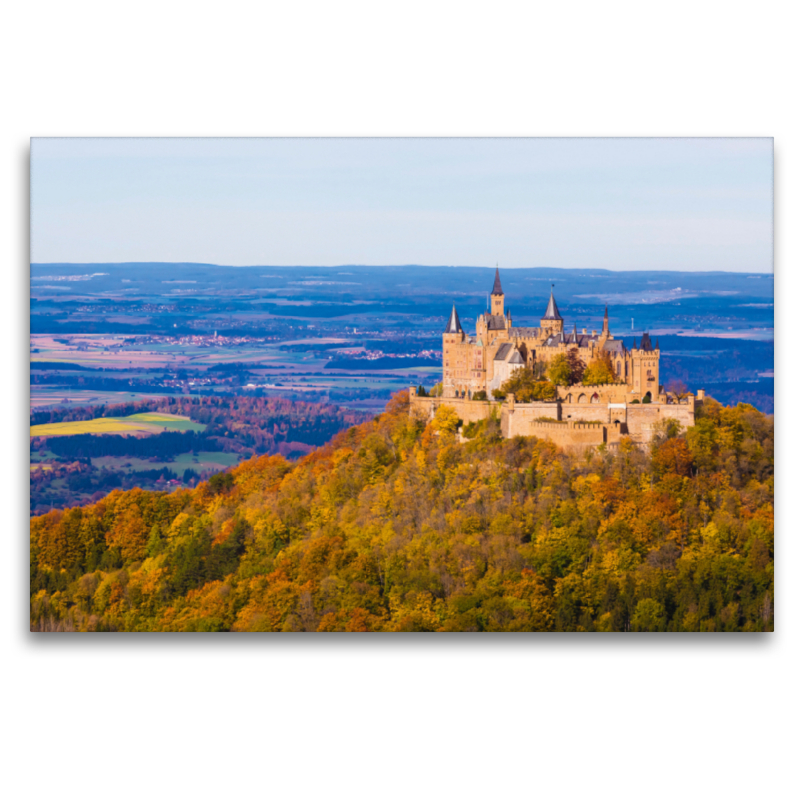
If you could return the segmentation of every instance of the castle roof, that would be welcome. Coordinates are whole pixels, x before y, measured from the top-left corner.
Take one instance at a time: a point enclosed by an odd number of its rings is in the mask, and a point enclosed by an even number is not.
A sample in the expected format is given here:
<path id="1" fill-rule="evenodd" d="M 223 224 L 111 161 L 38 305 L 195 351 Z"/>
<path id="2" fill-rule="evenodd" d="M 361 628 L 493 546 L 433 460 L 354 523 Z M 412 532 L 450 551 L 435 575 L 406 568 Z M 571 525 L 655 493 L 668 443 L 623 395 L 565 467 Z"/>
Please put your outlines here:
<path id="1" fill-rule="evenodd" d="M 510 364 L 524 364 L 525 362 L 518 349 L 511 342 L 506 342 L 501 344 L 496 353 L 493 360 L 496 362 L 499 361 L 504 361 Z"/>
<path id="2" fill-rule="evenodd" d="M 463 332 L 455 305 L 453 305 L 452 311 L 446 328 L 444 333 L 461 333 Z"/>
<path id="3" fill-rule="evenodd" d="M 499 274 L 499 268 L 496 268 L 496 271 L 493 288 L 491 294 L 494 295 L 504 295 L 501 285 Z"/>
<path id="4" fill-rule="evenodd" d="M 494 357 L 494 361 L 504 361 L 510 352 L 513 347 L 512 343 L 504 343 L 500 345 L 500 346 Z"/>
<path id="5" fill-rule="evenodd" d="M 618 353 L 622 353 L 624 348 L 622 340 L 609 340 L 604 343 L 603 348 L 606 351 Z"/>
<path id="6" fill-rule="evenodd" d="M 649 333 L 645 332 L 642 337 L 639 349 L 645 351 L 651 351 L 654 349 L 650 338 Z"/>
<path id="7" fill-rule="evenodd" d="M 488 330 L 505 330 L 506 326 L 504 315 L 486 314 L 485 317 Z"/>
<path id="8" fill-rule="evenodd" d="M 546 311 L 543 319 L 552 320 L 561 320 L 562 318 L 560 314 L 555 300 L 553 294 L 552 287 L 551 289 L 551 293 Z"/>
<path id="9" fill-rule="evenodd" d="M 541 346 L 546 347 L 557 347 L 563 345 L 574 345 L 580 348 L 588 348 L 592 342 L 596 342 L 599 338 L 595 335 L 561 332 L 550 336 L 542 342 Z"/>

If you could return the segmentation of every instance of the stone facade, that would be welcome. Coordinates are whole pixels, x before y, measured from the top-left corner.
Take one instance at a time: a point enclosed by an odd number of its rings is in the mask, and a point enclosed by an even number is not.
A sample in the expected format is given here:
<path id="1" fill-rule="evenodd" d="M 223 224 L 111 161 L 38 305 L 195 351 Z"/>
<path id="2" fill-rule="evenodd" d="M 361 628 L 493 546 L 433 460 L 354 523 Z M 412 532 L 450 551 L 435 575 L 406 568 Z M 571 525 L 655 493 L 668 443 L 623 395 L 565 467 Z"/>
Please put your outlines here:
<path id="1" fill-rule="evenodd" d="M 635 399 L 647 396 L 654 400 L 661 391 L 659 383 L 659 366 L 660 352 L 657 341 L 654 347 L 648 333 L 643 335 L 640 343 L 629 350 L 609 332 L 607 309 L 601 331 L 566 331 L 552 291 L 539 327 L 514 327 L 510 312 L 505 309 L 505 298 L 497 271 L 492 292 L 490 310 L 478 317 L 475 336 L 466 335 L 454 305 L 443 338 L 443 392 L 445 397 L 472 397 L 476 392 L 485 391 L 489 397 L 515 370 L 538 363 L 546 365 L 559 355 L 566 355 L 574 349 L 585 365 L 602 354 L 609 356 L 618 380 L 616 393 Z M 605 385 L 602 393 L 607 394 L 613 390 Z"/>
<path id="2" fill-rule="evenodd" d="M 512 393 L 503 403 L 473 400 L 467 398 L 419 397 L 414 387 L 410 388 L 411 413 L 427 421 L 432 420 L 440 405 L 452 407 L 464 424 L 487 419 L 496 414 L 500 421 L 502 435 L 506 438 L 517 436 L 533 436 L 550 440 L 567 450 L 583 450 L 603 444 L 614 449 L 625 436 L 638 445 L 647 445 L 661 428 L 665 420 L 676 420 L 684 429 L 694 425 L 696 405 L 702 402 L 701 393 L 696 397 L 691 394 L 679 403 L 655 401 L 649 404 L 603 403 L 586 404 L 566 403 L 560 400 L 550 402 L 516 403 Z"/>
<path id="3" fill-rule="evenodd" d="M 696 403 L 702 402 L 703 392 L 679 399 L 664 391 L 659 384 L 659 349 L 645 332 L 639 345 L 629 350 L 609 332 L 607 308 L 602 331 L 566 333 L 552 292 L 539 328 L 513 327 L 511 315 L 506 311 L 498 270 L 491 296 L 491 311 L 478 317 L 475 336 L 468 336 L 463 330 L 454 305 L 443 338 L 443 391 L 440 397 L 419 397 L 413 386 L 410 391 L 411 413 L 432 420 L 438 406 L 451 406 L 465 424 L 498 415 L 503 436 L 534 436 L 550 440 L 568 450 L 582 450 L 603 445 L 615 449 L 625 436 L 640 446 L 649 443 L 667 420 L 676 420 L 685 428 L 694 425 Z M 601 354 L 608 354 L 619 381 L 614 384 L 558 386 L 555 401 L 519 404 L 511 393 L 503 402 L 492 401 L 492 392 L 518 369 L 540 362 L 547 364 L 558 355 L 574 349 L 586 365 Z M 472 399 L 477 392 L 486 392 L 487 400 Z"/>

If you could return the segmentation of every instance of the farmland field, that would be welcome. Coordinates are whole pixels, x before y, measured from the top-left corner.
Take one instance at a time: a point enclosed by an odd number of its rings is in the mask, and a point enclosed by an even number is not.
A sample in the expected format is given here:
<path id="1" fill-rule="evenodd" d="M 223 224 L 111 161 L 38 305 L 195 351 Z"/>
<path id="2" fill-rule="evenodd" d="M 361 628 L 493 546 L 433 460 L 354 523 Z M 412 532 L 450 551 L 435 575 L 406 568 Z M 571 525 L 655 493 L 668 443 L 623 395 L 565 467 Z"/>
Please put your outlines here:
<path id="1" fill-rule="evenodd" d="M 125 417 L 102 417 L 91 420 L 64 422 L 30 426 L 30 436 L 65 436 L 81 434 L 116 434 L 120 435 L 157 434 L 166 431 L 203 431 L 206 426 L 193 422 L 187 417 L 161 413 L 141 413 Z"/>
<path id="2" fill-rule="evenodd" d="M 200 451 L 195 455 L 188 453 L 178 455 L 171 461 L 162 461 L 154 462 L 140 458 L 124 456 L 106 456 L 92 459 L 93 465 L 101 469 L 106 468 L 126 472 L 168 468 L 180 474 L 186 469 L 193 469 L 199 472 L 204 471 L 219 471 L 238 464 L 241 458 L 239 454 L 219 451 L 215 452 Z"/>

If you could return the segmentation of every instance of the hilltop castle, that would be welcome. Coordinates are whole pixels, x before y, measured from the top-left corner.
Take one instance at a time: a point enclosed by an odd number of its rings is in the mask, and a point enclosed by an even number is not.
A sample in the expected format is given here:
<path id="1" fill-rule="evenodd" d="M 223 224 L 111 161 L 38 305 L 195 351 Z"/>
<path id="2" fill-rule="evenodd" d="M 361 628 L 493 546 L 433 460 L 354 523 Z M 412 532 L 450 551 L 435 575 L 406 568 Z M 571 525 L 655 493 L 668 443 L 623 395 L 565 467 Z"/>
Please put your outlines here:
<path id="1" fill-rule="evenodd" d="M 490 308 L 477 318 L 475 336 L 465 334 L 454 304 L 443 335 L 443 376 L 441 397 L 420 397 L 411 389 L 412 411 L 432 416 L 439 405 L 454 406 L 463 422 L 485 419 L 499 407 L 503 435 L 533 435 L 551 439 L 566 447 L 584 447 L 602 444 L 615 445 L 626 435 L 639 444 L 650 441 L 664 419 L 675 419 L 686 427 L 694 424 L 695 402 L 702 401 L 703 393 L 678 397 L 664 391 L 659 382 L 660 349 L 657 341 L 653 344 L 647 332 L 630 350 L 610 333 L 607 306 L 601 331 L 566 330 L 552 290 L 539 327 L 515 327 L 505 302 L 498 269 L 495 275 Z M 556 399 L 548 402 L 516 403 L 512 393 L 502 402 L 494 402 L 492 393 L 519 369 L 546 366 L 558 355 L 567 356 L 573 350 L 585 365 L 601 357 L 610 362 L 616 381 L 608 384 L 558 386 Z"/>
<path id="2" fill-rule="evenodd" d="M 601 332 L 584 330 L 579 333 L 576 325 L 567 333 L 552 291 L 539 327 L 514 327 L 510 312 L 505 310 L 505 298 L 497 269 L 491 296 L 491 309 L 478 317 L 475 336 L 468 336 L 463 330 L 454 304 L 443 338 L 443 392 L 445 397 L 471 397 L 479 391 L 485 391 L 489 397 L 519 368 L 539 362 L 547 365 L 557 356 L 574 349 L 585 365 L 604 353 L 609 355 L 618 380 L 631 395 L 652 400 L 659 392 L 659 366 L 660 352 L 657 341 L 654 347 L 648 333 L 643 334 L 639 345 L 629 350 L 609 332 L 607 307 Z"/>

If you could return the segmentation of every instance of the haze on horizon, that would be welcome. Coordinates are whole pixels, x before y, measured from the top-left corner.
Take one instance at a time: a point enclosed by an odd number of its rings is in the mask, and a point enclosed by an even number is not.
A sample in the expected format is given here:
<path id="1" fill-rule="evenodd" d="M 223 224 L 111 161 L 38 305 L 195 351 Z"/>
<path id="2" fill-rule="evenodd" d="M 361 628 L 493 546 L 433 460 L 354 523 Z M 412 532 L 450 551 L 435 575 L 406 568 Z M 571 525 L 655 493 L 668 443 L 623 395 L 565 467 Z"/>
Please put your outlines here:
<path id="1" fill-rule="evenodd" d="M 31 262 L 36 263 L 198 262 L 231 265 L 315 266 L 418 264 L 594 269 L 771 272 L 773 264 L 773 142 L 771 138 L 703 139 L 324 139 L 35 139 L 31 143 Z"/>

